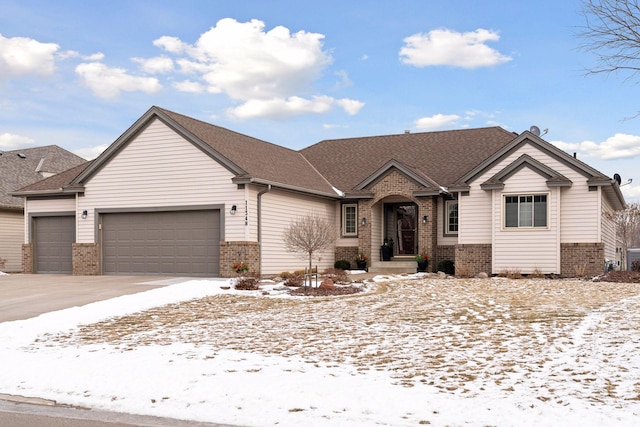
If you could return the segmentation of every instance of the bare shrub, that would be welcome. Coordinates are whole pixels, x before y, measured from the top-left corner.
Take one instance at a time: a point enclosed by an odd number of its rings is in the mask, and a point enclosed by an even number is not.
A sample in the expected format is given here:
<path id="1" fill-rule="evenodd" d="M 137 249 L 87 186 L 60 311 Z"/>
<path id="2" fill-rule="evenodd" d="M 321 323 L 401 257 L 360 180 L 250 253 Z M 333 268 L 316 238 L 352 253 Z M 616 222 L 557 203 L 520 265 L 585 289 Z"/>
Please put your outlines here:
<path id="1" fill-rule="evenodd" d="M 509 269 L 508 268 L 501 270 L 498 274 L 499 277 L 505 277 L 511 279 L 522 279 L 523 277 L 521 273 L 521 270 L 517 268 Z"/>
<path id="2" fill-rule="evenodd" d="M 638 272 L 640 272 L 640 260 L 637 260 L 633 262 L 631 266 L 631 271 Z"/>
<path id="3" fill-rule="evenodd" d="M 350 281 L 348 275 L 344 270 L 340 269 L 332 268 L 333 269 L 328 269 L 324 272 L 323 276 L 330 278 L 335 282 L 333 283 L 345 283 Z"/>
<path id="4" fill-rule="evenodd" d="M 240 290 L 259 290 L 258 282 L 257 278 L 253 276 L 244 276 L 238 278 L 235 284 L 235 289 Z"/>
<path id="5" fill-rule="evenodd" d="M 532 278 L 543 278 L 547 277 L 545 275 L 540 268 L 536 267 L 533 271 L 533 272 L 529 274 L 529 277 Z"/>
<path id="6" fill-rule="evenodd" d="M 469 278 L 473 277 L 473 270 L 471 265 L 462 263 L 456 263 L 455 273 L 456 277 L 463 278 Z"/>
<path id="7" fill-rule="evenodd" d="M 586 262 L 582 264 L 578 264 L 573 266 L 574 272 L 576 277 L 584 277 L 586 272 L 587 266 Z"/>
<path id="8" fill-rule="evenodd" d="M 290 287 L 298 287 L 302 286 L 304 278 L 303 274 L 289 274 L 288 277 L 284 278 L 284 285 Z"/>

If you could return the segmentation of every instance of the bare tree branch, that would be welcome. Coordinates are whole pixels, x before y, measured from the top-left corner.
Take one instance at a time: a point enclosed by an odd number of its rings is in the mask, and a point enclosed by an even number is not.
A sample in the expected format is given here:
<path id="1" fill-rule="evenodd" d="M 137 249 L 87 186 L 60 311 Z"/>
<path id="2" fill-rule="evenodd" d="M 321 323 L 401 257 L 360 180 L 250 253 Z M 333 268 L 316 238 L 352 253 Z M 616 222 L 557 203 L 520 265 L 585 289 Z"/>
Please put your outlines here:
<path id="1" fill-rule="evenodd" d="M 329 222 L 318 215 L 314 213 L 299 218 L 291 224 L 285 231 L 283 235 L 286 250 L 290 252 L 295 252 L 308 255 L 309 263 L 309 269 L 312 270 L 312 263 L 313 255 L 318 252 L 331 246 L 336 239 L 337 235 L 334 226 Z"/>

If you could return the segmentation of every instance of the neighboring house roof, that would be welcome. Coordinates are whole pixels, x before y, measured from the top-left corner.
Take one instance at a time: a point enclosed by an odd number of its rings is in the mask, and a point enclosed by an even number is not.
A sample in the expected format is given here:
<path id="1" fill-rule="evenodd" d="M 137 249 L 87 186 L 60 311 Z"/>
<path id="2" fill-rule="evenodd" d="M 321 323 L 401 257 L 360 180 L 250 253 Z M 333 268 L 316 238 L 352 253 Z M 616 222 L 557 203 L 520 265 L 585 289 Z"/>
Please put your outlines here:
<path id="1" fill-rule="evenodd" d="M 83 186 L 79 186 L 71 184 L 75 178 L 89 166 L 93 161 L 84 161 L 84 163 L 60 173 L 36 182 L 28 186 L 21 188 L 11 194 L 18 196 L 26 196 L 36 194 L 59 195 L 69 193 L 81 192 Z"/>
<path id="2" fill-rule="evenodd" d="M 333 197 L 338 195 L 324 177 L 298 152 L 195 119 L 154 106 L 150 109 L 128 130 L 106 150 L 84 171 L 73 181 L 78 184 L 86 182 L 103 166 L 139 132 L 156 117 L 219 162 L 235 175 L 234 182 L 272 184 L 280 187 Z"/>
<path id="3" fill-rule="evenodd" d="M 52 175 L 86 162 L 86 160 L 70 152 L 55 145 L 8 151 L 0 151 L 0 208 L 17 209 L 23 209 L 24 199 L 12 196 L 12 193 L 21 188 L 32 184 Z"/>
<path id="4" fill-rule="evenodd" d="M 423 176 L 424 183 L 433 183 L 445 187 L 455 182 L 464 174 L 498 150 L 513 140 L 517 135 L 498 127 L 416 133 L 328 140 L 323 141 L 302 150 L 301 153 L 336 187 L 346 193 L 360 190 L 363 183 L 374 179 L 371 175 L 373 171 L 382 170 L 392 160 L 404 166 L 406 170 L 412 170 Z"/>

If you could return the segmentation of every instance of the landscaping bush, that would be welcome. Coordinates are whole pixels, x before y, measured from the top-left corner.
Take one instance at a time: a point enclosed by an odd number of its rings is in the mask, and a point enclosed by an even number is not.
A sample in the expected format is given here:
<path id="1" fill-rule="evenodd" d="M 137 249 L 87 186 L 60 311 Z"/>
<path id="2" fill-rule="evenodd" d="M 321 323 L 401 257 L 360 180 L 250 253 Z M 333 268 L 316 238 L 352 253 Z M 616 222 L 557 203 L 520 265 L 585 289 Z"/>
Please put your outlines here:
<path id="1" fill-rule="evenodd" d="M 345 270 L 343 269 L 333 268 L 335 269 L 328 269 L 324 272 L 324 276 L 332 279 L 334 283 L 344 283 L 349 282 L 349 277 Z"/>
<path id="2" fill-rule="evenodd" d="M 631 266 L 631 271 L 638 272 L 640 272 L 640 260 L 637 260 L 633 262 Z"/>
<path id="3" fill-rule="evenodd" d="M 455 266 L 452 260 L 444 260 L 440 261 L 437 265 L 437 271 L 441 271 L 448 275 L 455 275 Z"/>
<path id="4" fill-rule="evenodd" d="M 284 286 L 293 287 L 301 287 L 303 283 L 304 274 L 290 274 L 285 277 L 287 278 L 283 277 L 284 281 L 283 284 Z"/>
<path id="5" fill-rule="evenodd" d="M 349 270 L 351 269 L 351 265 L 349 261 L 345 260 L 337 260 L 336 262 L 335 260 L 334 267 L 336 269 L 345 270 Z"/>
<path id="6" fill-rule="evenodd" d="M 259 289 L 258 285 L 258 281 L 256 277 L 248 276 L 244 276 L 239 278 L 238 278 L 235 284 L 235 289 L 240 290 L 257 290 Z"/>

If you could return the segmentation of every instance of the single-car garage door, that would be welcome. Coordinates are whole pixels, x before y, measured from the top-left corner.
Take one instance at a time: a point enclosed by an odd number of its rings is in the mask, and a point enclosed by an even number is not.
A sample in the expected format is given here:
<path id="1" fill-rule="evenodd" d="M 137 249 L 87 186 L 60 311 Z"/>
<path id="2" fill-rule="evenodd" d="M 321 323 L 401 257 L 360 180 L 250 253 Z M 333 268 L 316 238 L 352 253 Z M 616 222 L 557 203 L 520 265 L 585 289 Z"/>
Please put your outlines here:
<path id="1" fill-rule="evenodd" d="M 33 222 L 34 266 L 35 273 L 59 273 L 68 274 L 72 273 L 72 246 L 75 241 L 75 216 L 47 216 L 45 217 L 34 217 Z"/>
<path id="2" fill-rule="evenodd" d="M 179 275 L 209 277 L 219 275 L 220 210 L 199 210 L 193 211 L 107 213 L 101 215 L 102 231 L 103 268 L 104 274 Z"/>

